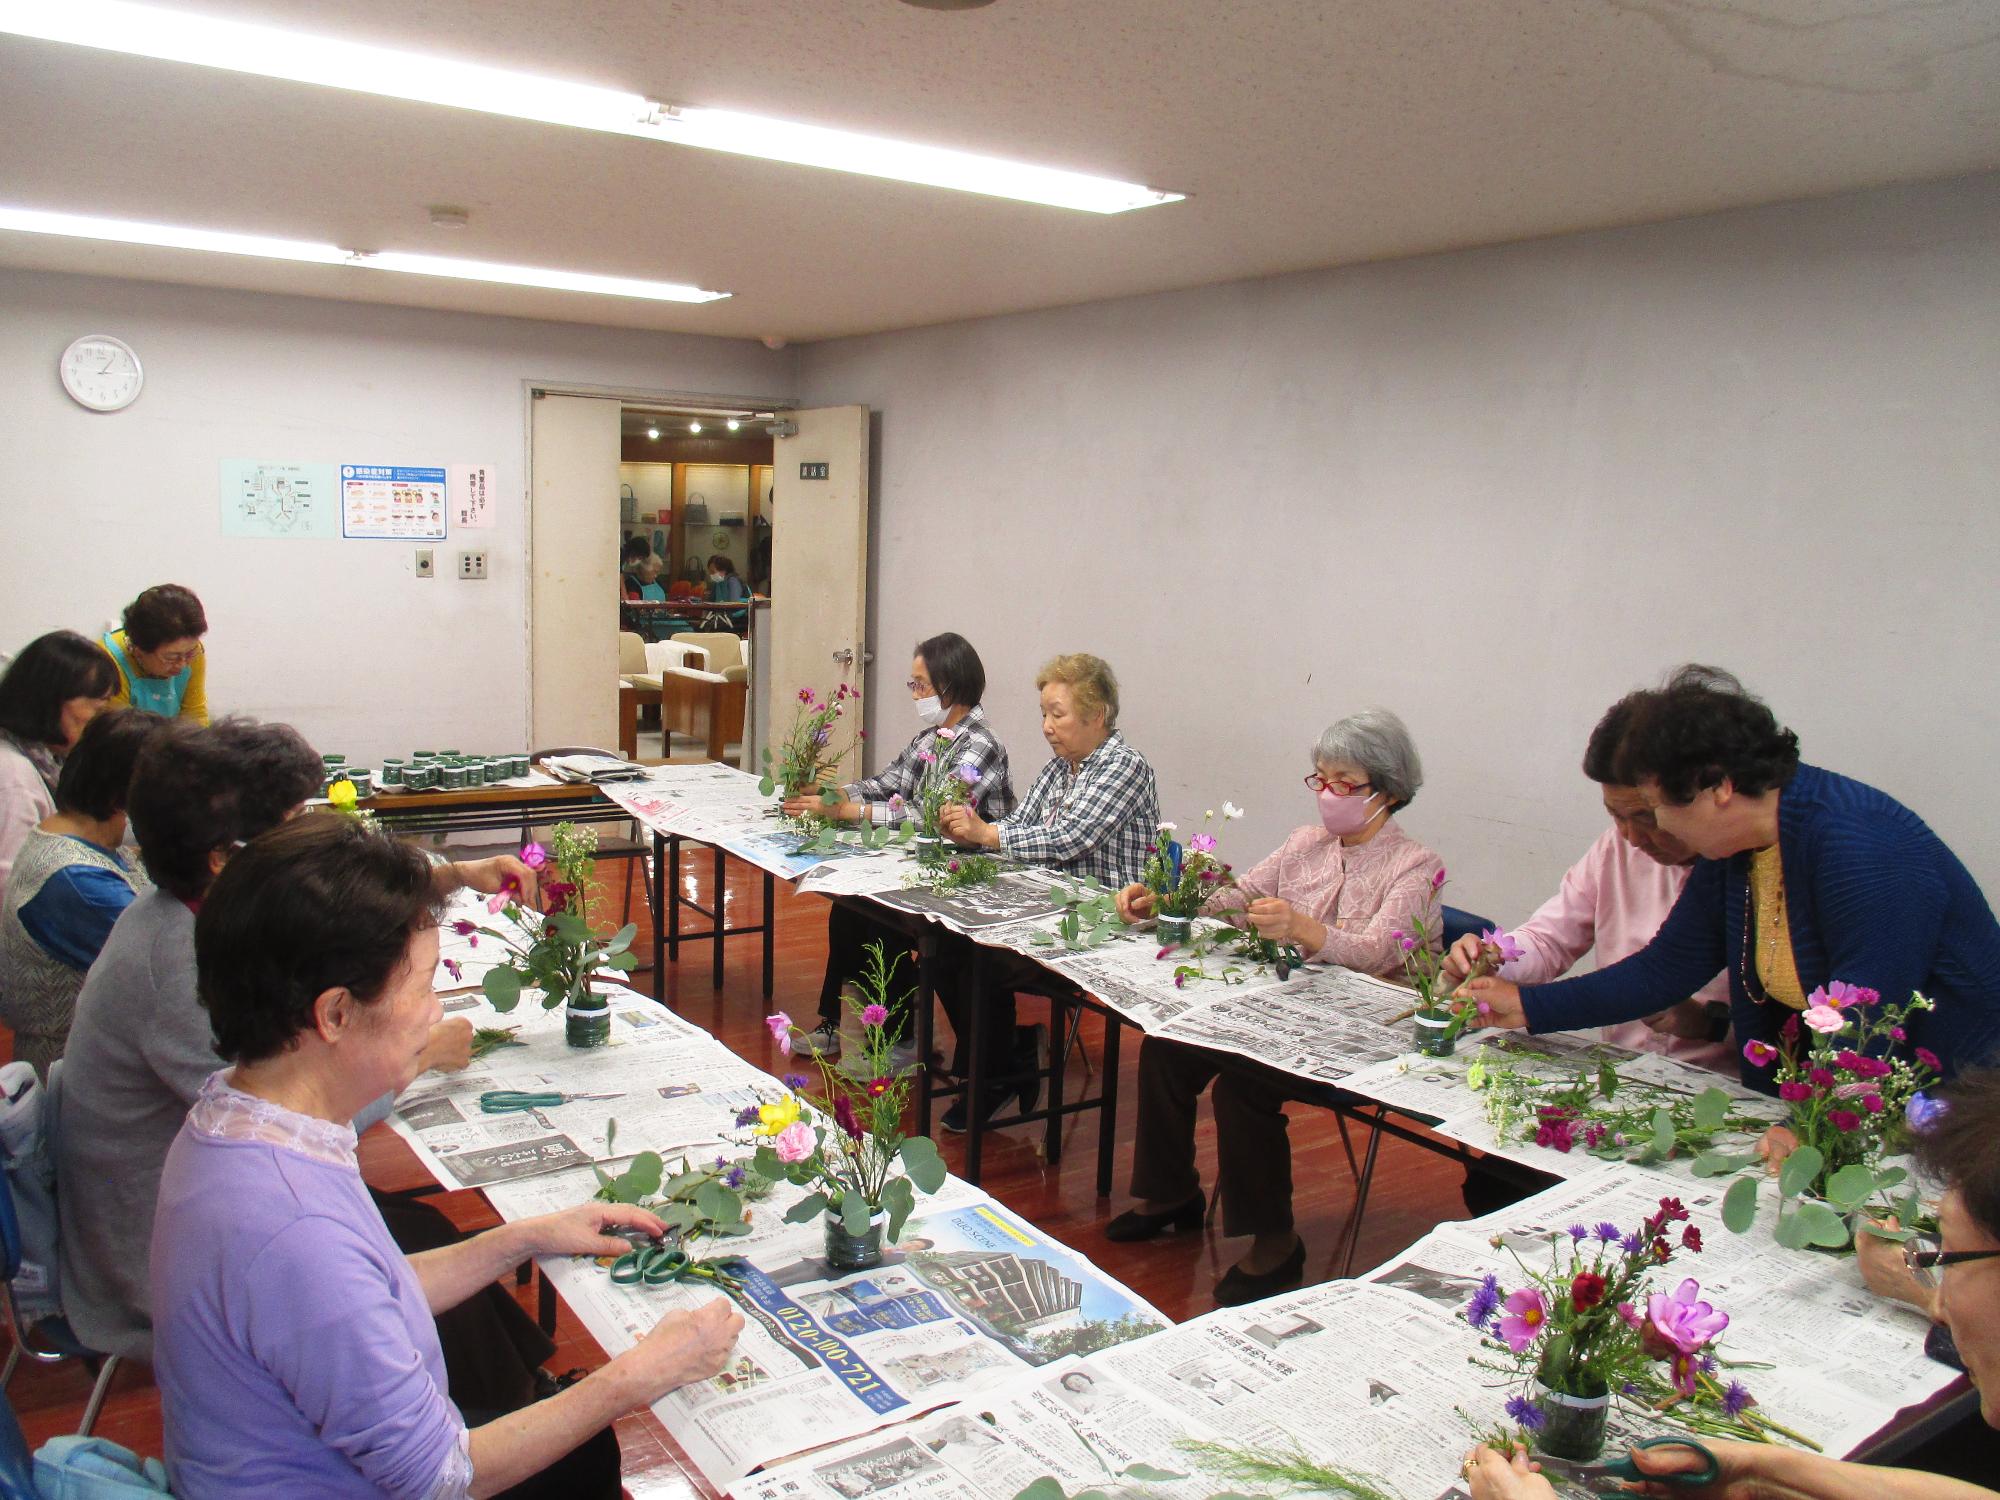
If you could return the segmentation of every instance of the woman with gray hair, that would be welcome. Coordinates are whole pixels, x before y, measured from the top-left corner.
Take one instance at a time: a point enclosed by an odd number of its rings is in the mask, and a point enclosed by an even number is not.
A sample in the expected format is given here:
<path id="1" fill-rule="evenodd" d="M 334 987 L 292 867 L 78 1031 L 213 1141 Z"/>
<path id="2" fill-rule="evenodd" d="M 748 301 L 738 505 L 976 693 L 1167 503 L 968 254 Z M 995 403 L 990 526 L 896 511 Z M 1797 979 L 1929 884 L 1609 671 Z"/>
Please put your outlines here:
<path id="1" fill-rule="evenodd" d="M 1436 855 L 1403 833 L 1392 815 L 1412 800 L 1422 782 L 1421 763 L 1403 721 L 1389 710 L 1368 709 L 1339 720 L 1319 737 L 1305 784 L 1316 800 L 1319 821 L 1295 830 L 1277 850 L 1212 899 L 1205 910 L 1280 943 L 1296 945 L 1308 958 L 1376 975 L 1393 975 L 1402 968 L 1402 937 L 1412 917 L 1431 913 L 1443 866 Z M 1212 1083 L 1225 1234 L 1253 1236 L 1250 1252 L 1218 1281 L 1214 1296 L 1221 1305 L 1241 1305 L 1300 1285 L 1306 1253 L 1292 1221 L 1290 1157 L 1284 1103 L 1317 1096 L 1321 1087 L 1239 1056 L 1148 1036 L 1141 1048 L 1138 1125 L 1131 1190 L 1140 1203 L 1107 1225 L 1107 1238 L 1124 1243 L 1201 1227 L 1206 1205 L 1194 1157 L 1198 1096 Z M 1128 923 L 1152 916 L 1151 892 L 1130 884 L 1118 894 L 1119 913 Z"/>

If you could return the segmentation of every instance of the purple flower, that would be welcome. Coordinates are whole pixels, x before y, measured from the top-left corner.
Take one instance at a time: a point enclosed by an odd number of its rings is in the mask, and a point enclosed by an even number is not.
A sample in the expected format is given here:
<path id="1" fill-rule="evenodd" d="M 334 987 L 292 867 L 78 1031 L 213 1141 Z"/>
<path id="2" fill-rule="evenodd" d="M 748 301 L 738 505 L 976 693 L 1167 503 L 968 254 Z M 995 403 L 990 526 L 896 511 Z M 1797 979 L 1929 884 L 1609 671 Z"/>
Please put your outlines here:
<path id="1" fill-rule="evenodd" d="M 823 727 L 816 731 L 813 737 L 813 744 L 818 747 L 824 747 L 830 740 L 830 727 Z"/>
<path id="2" fill-rule="evenodd" d="M 977 764 L 969 759 L 959 763 L 955 770 L 955 774 L 958 780 L 969 787 L 977 784 L 981 778 L 981 771 Z"/>
<path id="3" fill-rule="evenodd" d="M 1925 1133 L 1932 1129 L 1947 1111 L 1948 1106 L 1945 1101 L 1934 1099 L 1920 1091 L 1912 1095 L 1906 1110 L 1906 1120 L 1910 1128 L 1917 1133 Z"/>
<path id="4" fill-rule="evenodd" d="M 1712 1353 L 1704 1353 L 1697 1359 L 1697 1368 L 1703 1375 L 1714 1375 L 1719 1367 L 1719 1362 Z"/>
<path id="5" fill-rule="evenodd" d="M 725 1186 L 733 1190 L 740 1189 L 743 1185 L 746 1178 L 746 1172 L 743 1167 L 739 1166 L 729 1171 L 724 1179 Z"/>
<path id="6" fill-rule="evenodd" d="M 760 1120 L 760 1107 L 754 1104 L 741 1109 L 735 1119 L 736 1128 L 746 1128 L 757 1124 Z"/>
<path id="7" fill-rule="evenodd" d="M 1496 1275 L 1488 1273 L 1463 1312 L 1469 1324 L 1475 1328 L 1484 1331 L 1488 1330 L 1502 1297 Z"/>
<path id="8" fill-rule="evenodd" d="M 1512 962 L 1524 956 L 1526 950 L 1512 935 L 1498 928 L 1483 930 L 1480 936 L 1482 944 L 1495 950 L 1503 962 Z"/>
<path id="9" fill-rule="evenodd" d="M 1607 1221 L 1599 1223 L 1595 1228 L 1594 1232 L 1597 1239 L 1606 1245 L 1618 1243 L 1622 1237 L 1622 1231 L 1615 1225 Z"/>
<path id="10" fill-rule="evenodd" d="M 1536 1404 L 1524 1397 L 1517 1395 L 1508 1399 L 1505 1408 L 1507 1415 L 1526 1431 L 1539 1431 L 1545 1424 L 1545 1415 Z"/>
<path id="11" fill-rule="evenodd" d="M 865 1027 L 879 1027 L 885 1024 L 888 1019 L 888 1009 L 879 1003 L 871 1003 L 862 1008 L 860 1018 Z"/>
<path id="12" fill-rule="evenodd" d="M 1567 1232 L 1573 1241 L 1580 1243 L 1590 1237 L 1590 1230 L 1580 1223 L 1569 1226 Z"/>
<path id="13" fill-rule="evenodd" d="M 1753 1399 L 1750 1392 L 1738 1380 L 1732 1380 L 1723 1393 L 1723 1408 L 1726 1415 L 1732 1418 L 1736 1417 L 1752 1403 Z"/>
<path id="14" fill-rule="evenodd" d="M 789 1073 L 783 1076 L 783 1081 L 788 1088 L 795 1090 L 801 1090 L 807 1087 L 809 1081 L 803 1074 Z"/>
<path id="15" fill-rule="evenodd" d="M 1622 1252 L 1628 1255 L 1640 1253 L 1645 1244 L 1638 1233 L 1634 1232 L 1625 1235 L 1619 1242 L 1619 1247 Z"/>

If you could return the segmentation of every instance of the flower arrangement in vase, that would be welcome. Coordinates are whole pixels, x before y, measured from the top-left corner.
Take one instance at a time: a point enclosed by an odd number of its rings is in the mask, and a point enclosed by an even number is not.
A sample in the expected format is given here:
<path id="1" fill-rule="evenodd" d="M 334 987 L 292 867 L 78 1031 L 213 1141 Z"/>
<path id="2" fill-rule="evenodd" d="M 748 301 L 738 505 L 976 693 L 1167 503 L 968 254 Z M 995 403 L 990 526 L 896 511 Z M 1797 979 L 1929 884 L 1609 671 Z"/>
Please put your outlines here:
<path id="1" fill-rule="evenodd" d="M 1918 1045 L 1907 1059 L 1895 1050 L 1908 1043 L 1910 1016 L 1933 1009 L 1933 1002 L 1919 993 L 1900 1004 L 1883 1005 L 1877 991 L 1836 981 L 1813 991 L 1802 1014 L 1787 1017 L 1776 1045 L 1753 1039 L 1744 1044 L 1743 1055 L 1753 1068 L 1771 1068 L 1779 1097 L 1787 1104 L 1791 1148 L 1779 1169 L 1773 1237 L 1786 1248 L 1842 1249 L 1851 1243 L 1853 1222 L 1872 1198 L 1906 1182 L 1907 1170 L 1883 1163 L 1906 1127 L 1921 1130 L 1935 1104 L 1921 1091 L 1942 1072 L 1937 1055 Z M 1756 1217 L 1760 1170 L 1733 1183 L 1723 1198 L 1723 1219 L 1732 1232 L 1748 1232 Z M 1763 1155 L 1709 1152 L 1692 1164 L 1697 1176 L 1717 1176 L 1764 1165 Z M 1916 1212 L 1913 1191 L 1898 1212 L 1906 1224 Z"/>
<path id="2" fill-rule="evenodd" d="M 1418 1002 L 1410 1014 L 1415 1018 L 1417 1052 L 1429 1056 L 1448 1056 L 1454 1052 L 1457 1040 L 1476 1015 L 1485 1011 L 1483 1003 L 1452 999 L 1456 991 L 1473 980 L 1496 972 L 1503 964 L 1521 956 L 1524 950 L 1508 933 L 1494 928 L 1482 932 L 1480 952 L 1466 975 L 1454 982 L 1445 978 L 1441 917 L 1434 928 L 1429 909 L 1408 917 L 1405 928 L 1391 931 L 1402 951 L 1405 979 L 1416 992 Z M 1435 908 L 1448 877 L 1441 867 L 1431 884 L 1431 909 Z"/>
<path id="3" fill-rule="evenodd" d="M 1515 1431 L 1486 1434 L 1497 1446 L 1523 1445 L 1558 1458 L 1590 1462 L 1602 1451 L 1608 1409 L 1613 1399 L 1693 1431 L 1764 1441 L 1774 1432 L 1796 1437 L 1756 1412 L 1750 1393 L 1736 1380 L 1722 1384 L 1714 1342 L 1729 1324 L 1728 1316 L 1702 1299 L 1698 1280 L 1685 1277 L 1669 1293 L 1653 1290 L 1649 1277 L 1681 1252 L 1700 1253 L 1701 1236 L 1678 1199 L 1662 1198 L 1656 1211 L 1630 1232 L 1609 1222 L 1590 1227 L 1580 1224 L 1552 1235 L 1551 1265 L 1533 1270 L 1508 1247 L 1525 1281 L 1506 1292 L 1495 1275 L 1486 1276 L 1463 1312 L 1487 1351 L 1473 1363 L 1506 1376 L 1517 1388 L 1504 1405 Z"/>
<path id="4" fill-rule="evenodd" d="M 750 1167 L 757 1175 L 812 1189 L 783 1216 L 788 1223 L 806 1223 L 824 1214 L 827 1258 L 838 1270 L 860 1269 L 880 1262 L 883 1242 L 894 1243 L 914 1206 L 916 1192 L 932 1193 L 942 1186 L 948 1172 L 934 1142 L 926 1136 L 905 1136 L 902 1123 L 916 1064 L 896 1068 L 891 1055 L 897 1036 L 890 1026 L 890 989 L 903 955 L 887 958 L 880 943 L 870 943 L 857 990 L 845 998 L 861 1027 L 860 1065 L 851 1076 L 822 1057 L 816 1059 L 825 1097 L 833 1101 L 830 1116 L 803 1098 L 804 1077 L 788 1076 L 784 1093 L 745 1108 L 735 1119 L 757 1148 Z M 804 1035 L 782 1010 L 765 1019 L 782 1053 L 790 1056 L 793 1038 Z"/>
<path id="5" fill-rule="evenodd" d="M 526 987 L 540 990 L 544 1009 L 566 1006 L 566 1037 L 573 1047 L 601 1046 L 609 1037 L 608 997 L 591 989 L 592 976 L 607 969 L 624 973 L 636 967 L 639 959 L 630 951 L 637 925 L 627 924 L 610 935 L 594 932 L 588 921 L 588 886 L 595 858 L 596 833 L 565 822 L 554 827 L 547 847 L 531 842 L 521 850 L 521 861 L 539 874 L 546 912 L 524 907 L 519 889 L 504 890 L 487 899 L 488 914 L 504 914 L 514 930 L 506 931 L 461 918 L 450 923 L 453 931 L 477 944 L 481 935 L 497 941 L 511 956 L 487 972 L 481 984 L 484 995 L 497 1011 L 512 1012 Z M 445 965 L 455 978 L 462 977 L 457 962 L 446 958 Z"/>
<path id="6" fill-rule="evenodd" d="M 954 759 L 953 753 L 960 730 L 954 726 L 939 726 L 934 730 L 930 744 L 917 752 L 917 759 L 923 767 L 913 802 L 905 809 L 914 812 L 913 839 L 918 867 L 915 883 L 943 890 L 985 883 L 998 874 L 999 864 L 992 857 L 954 849 L 942 831 L 941 818 L 947 808 L 968 802 L 984 773 L 973 758 Z"/>
<path id="7" fill-rule="evenodd" d="M 1212 809 L 1204 813 L 1203 830 L 1183 842 L 1175 838 L 1177 824 L 1162 821 L 1148 847 L 1148 858 L 1139 879 L 1151 894 L 1156 933 L 1163 950 L 1189 945 L 1194 935 L 1194 922 L 1210 898 L 1233 883 L 1232 867 L 1219 858 L 1217 838 L 1206 829 L 1216 815 Z M 1223 814 L 1224 823 L 1242 817 L 1243 811 L 1225 800 Z"/>
<path id="8" fill-rule="evenodd" d="M 837 750 L 832 747 L 836 724 L 844 715 L 847 700 L 860 697 L 858 691 L 843 681 L 833 692 L 821 696 L 808 687 L 797 691 L 798 707 L 792 726 L 775 752 L 768 744 L 763 751 L 764 772 L 758 785 L 761 795 L 792 799 L 816 792 L 825 806 L 835 805 L 842 799 L 835 773 L 842 759 L 866 734 L 857 730 L 854 741 Z M 800 831 L 815 832 L 824 820 L 810 817 L 799 821 Z"/>

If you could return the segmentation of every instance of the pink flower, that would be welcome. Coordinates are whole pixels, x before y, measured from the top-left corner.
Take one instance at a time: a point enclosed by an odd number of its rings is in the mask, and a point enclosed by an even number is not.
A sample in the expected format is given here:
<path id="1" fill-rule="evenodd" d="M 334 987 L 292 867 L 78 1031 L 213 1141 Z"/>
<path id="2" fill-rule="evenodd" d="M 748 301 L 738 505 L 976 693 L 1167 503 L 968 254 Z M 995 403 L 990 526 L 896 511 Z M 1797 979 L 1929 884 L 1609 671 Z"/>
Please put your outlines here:
<path id="1" fill-rule="evenodd" d="M 791 1053 L 791 1039 L 792 1021 L 787 1013 L 780 1011 L 765 1018 L 765 1023 L 782 1054 L 788 1057 Z"/>
<path id="2" fill-rule="evenodd" d="M 1837 1109 L 1829 1111 L 1827 1118 L 1841 1132 L 1851 1132 L 1859 1128 L 1861 1121 L 1860 1116 L 1850 1111 Z"/>
<path id="3" fill-rule="evenodd" d="M 1805 1025 L 1822 1034 L 1832 1034 L 1841 1030 L 1846 1023 L 1838 1010 L 1830 1005 L 1816 1004 L 1805 1010 L 1802 1018 Z"/>
<path id="4" fill-rule="evenodd" d="M 1730 1318 L 1699 1298 L 1700 1288 L 1697 1280 L 1688 1277 L 1671 1295 L 1653 1294 L 1648 1298 L 1647 1317 L 1652 1329 L 1684 1355 L 1693 1355 L 1708 1344 L 1727 1327 Z"/>
<path id="5" fill-rule="evenodd" d="M 864 1026 L 879 1027 L 886 1023 L 888 1016 L 887 1008 L 879 1003 L 870 1003 L 862 1008 L 861 1019 Z"/>
<path id="6" fill-rule="evenodd" d="M 443 966 L 451 976 L 454 981 L 463 981 L 463 972 L 459 963 L 453 959 L 448 957 L 441 960 Z"/>
<path id="7" fill-rule="evenodd" d="M 1545 1326 L 1548 1314 L 1548 1304 L 1544 1295 L 1535 1288 L 1523 1288 L 1508 1295 L 1503 1304 L 1505 1312 L 1498 1325 L 1498 1333 L 1512 1352 L 1518 1354 L 1526 1351 Z"/>
<path id="8" fill-rule="evenodd" d="M 1778 1055 L 1777 1050 L 1768 1043 L 1758 1040 L 1752 1040 L 1744 1044 L 1743 1055 L 1753 1066 L 1761 1067 L 1770 1065 Z"/>
<path id="9" fill-rule="evenodd" d="M 461 936 L 468 936 L 474 934 L 477 930 L 476 924 L 470 920 L 461 918 L 455 920 L 450 924 L 453 932 Z"/>
<path id="10" fill-rule="evenodd" d="M 1914 1051 L 1915 1059 L 1923 1066 L 1935 1072 L 1942 1073 L 1942 1062 L 1936 1053 L 1927 1048 L 1919 1046 Z"/>
<path id="11" fill-rule="evenodd" d="M 1866 986 L 1852 985 L 1836 980 L 1831 982 L 1824 990 L 1825 1002 L 1835 1008 L 1856 1007 L 1865 1007 L 1876 1003 L 1880 998 L 1879 992 Z"/>
<path id="12" fill-rule="evenodd" d="M 498 892 L 489 897 L 486 903 L 486 908 L 490 914 L 500 912 L 509 902 L 511 898 L 506 892 Z"/>
<path id="13" fill-rule="evenodd" d="M 949 741 L 955 739 L 960 732 L 958 728 L 949 726 L 940 726 L 936 732 L 938 738 Z"/>
<path id="14" fill-rule="evenodd" d="M 1205 833 L 1194 834 L 1189 840 L 1188 846 L 1191 851 L 1201 853 L 1213 852 L 1217 846 L 1217 841 L 1213 836 Z"/>
<path id="15" fill-rule="evenodd" d="M 1526 950 L 1511 934 L 1496 928 L 1484 930 L 1481 934 L 1481 943 L 1494 949 L 1503 963 L 1516 961 L 1524 956 Z"/>
<path id="16" fill-rule="evenodd" d="M 796 1121 L 778 1134 L 773 1140 L 773 1147 L 780 1161 L 788 1164 L 802 1161 L 812 1155 L 816 1145 L 816 1140 L 812 1128 L 802 1121 Z"/>
<path id="17" fill-rule="evenodd" d="M 1432 883 L 1433 892 L 1439 889 L 1446 883 L 1447 873 L 1445 869 L 1441 867 L 1434 877 Z"/>
<path id="18" fill-rule="evenodd" d="M 917 753 L 917 759 L 924 764 L 935 764 L 937 759 L 936 754 L 928 749 L 920 749 Z"/>
<path id="19" fill-rule="evenodd" d="M 545 868 L 550 861 L 546 849 L 537 842 L 530 842 L 522 848 L 520 856 L 522 863 L 534 870 L 539 871 Z"/>
<path id="20" fill-rule="evenodd" d="M 814 693 L 808 686 L 798 691 L 797 698 L 800 703 L 811 705 L 814 701 Z"/>
<path id="21" fill-rule="evenodd" d="M 1617 1315 L 1630 1327 L 1636 1330 L 1642 1326 L 1644 1320 L 1636 1307 L 1631 1302 L 1621 1302 L 1616 1305 Z"/>

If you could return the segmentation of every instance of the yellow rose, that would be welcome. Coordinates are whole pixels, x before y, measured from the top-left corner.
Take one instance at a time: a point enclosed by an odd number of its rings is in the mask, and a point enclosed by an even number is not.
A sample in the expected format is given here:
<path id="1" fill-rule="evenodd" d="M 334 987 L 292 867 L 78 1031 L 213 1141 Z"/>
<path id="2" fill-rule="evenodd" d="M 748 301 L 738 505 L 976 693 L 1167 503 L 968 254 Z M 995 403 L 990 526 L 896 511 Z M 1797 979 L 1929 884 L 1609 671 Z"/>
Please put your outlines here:
<path id="1" fill-rule="evenodd" d="M 775 1136 L 798 1120 L 800 1112 L 796 1097 L 788 1096 L 779 1102 L 762 1104 L 759 1109 L 760 1124 L 753 1133 L 760 1136 Z"/>
<path id="2" fill-rule="evenodd" d="M 350 812 L 354 810 L 357 800 L 357 792 L 354 784 L 350 779 L 343 778 L 333 784 L 328 793 L 328 799 L 333 809 L 344 812 Z"/>

